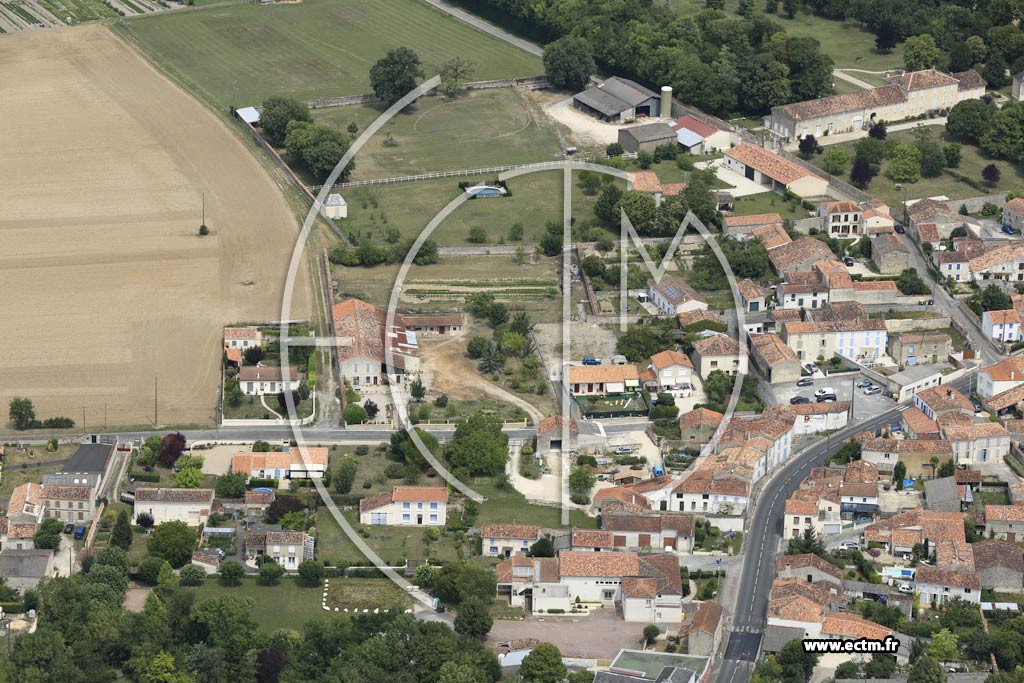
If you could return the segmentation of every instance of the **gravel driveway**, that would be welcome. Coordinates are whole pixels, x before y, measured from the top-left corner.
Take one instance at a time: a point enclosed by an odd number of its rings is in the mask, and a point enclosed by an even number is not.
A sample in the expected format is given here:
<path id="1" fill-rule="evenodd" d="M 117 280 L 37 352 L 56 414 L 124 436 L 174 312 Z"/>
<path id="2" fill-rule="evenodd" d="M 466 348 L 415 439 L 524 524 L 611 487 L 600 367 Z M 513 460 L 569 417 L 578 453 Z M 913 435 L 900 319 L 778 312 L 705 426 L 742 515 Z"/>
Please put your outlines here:
<path id="1" fill-rule="evenodd" d="M 644 624 L 626 624 L 614 609 L 596 609 L 589 616 L 575 615 L 529 617 L 520 621 L 496 620 L 487 638 L 487 644 L 492 647 L 503 641 L 530 638 L 551 643 L 558 647 L 563 656 L 600 659 L 613 658 L 620 649 L 638 647 Z"/>

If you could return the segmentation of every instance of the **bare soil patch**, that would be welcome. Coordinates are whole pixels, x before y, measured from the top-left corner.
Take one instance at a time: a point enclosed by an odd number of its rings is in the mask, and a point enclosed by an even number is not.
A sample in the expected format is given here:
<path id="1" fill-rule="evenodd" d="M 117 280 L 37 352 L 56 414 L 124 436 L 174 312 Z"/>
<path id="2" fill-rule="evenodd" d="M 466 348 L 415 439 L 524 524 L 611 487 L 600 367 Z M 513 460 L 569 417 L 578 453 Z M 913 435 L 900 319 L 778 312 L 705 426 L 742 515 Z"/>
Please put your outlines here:
<path id="1" fill-rule="evenodd" d="M 213 422 L 219 376 L 221 327 L 227 323 L 278 319 L 285 272 L 299 224 L 276 182 L 225 123 L 171 83 L 103 26 L 94 25 L 8 35 L 0 42 L 0 69 L 5 81 L 0 113 L 5 133 L 0 172 L 5 184 L 0 194 L 0 312 L 7 331 L 0 352 L 0 405 L 16 395 L 32 397 L 41 417 L 64 414 L 80 422 L 85 407 L 87 426 L 94 428 L 105 419 L 110 426 L 147 424 L 153 421 L 154 377 L 159 378 L 159 421 L 164 424 Z M 304 269 L 293 307 L 293 317 L 308 316 L 310 298 Z M 210 236 L 197 237 L 203 193 Z"/>

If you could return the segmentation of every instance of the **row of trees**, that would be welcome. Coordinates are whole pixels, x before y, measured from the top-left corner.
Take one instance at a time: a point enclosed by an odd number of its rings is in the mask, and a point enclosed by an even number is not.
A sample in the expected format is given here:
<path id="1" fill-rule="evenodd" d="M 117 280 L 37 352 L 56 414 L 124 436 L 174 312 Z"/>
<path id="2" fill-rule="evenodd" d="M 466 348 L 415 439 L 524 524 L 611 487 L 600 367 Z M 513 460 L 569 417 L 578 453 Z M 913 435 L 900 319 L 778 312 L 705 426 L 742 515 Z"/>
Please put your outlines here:
<path id="1" fill-rule="evenodd" d="M 965 100 L 952 108 L 948 114 L 946 128 L 949 134 L 970 143 L 975 144 L 992 157 L 1006 159 L 1019 164 L 1024 164 L 1024 104 L 1016 102 L 1009 103 L 1000 108 L 983 100 Z"/>
<path id="2" fill-rule="evenodd" d="M 818 97 L 832 92 L 832 59 L 820 51 L 820 44 L 815 38 L 787 36 L 781 25 L 754 11 L 741 18 L 733 18 L 711 8 L 683 18 L 667 3 L 610 4 L 593 1 L 569 4 L 559 0 L 482 0 L 507 16 L 509 23 L 533 33 L 547 41 L 544 58 L 546 74 L 556 86 L 573 90 L 582 88 L 596 66 L 655 84 L 671 85 L 680 98 L 709 112 L 722 115 L 738 112 L 760 114 L 777 105 Z"/>
<path id="3" fill-rule="evenodd" d="M 14 397 L 9 403 L 9 420 L 13 427 L 19 431 L 44 428 L 49 429 L 69 429 L 75 426 L 75 421 L 67 417 L 55 417 L 42 420 L 37 419 L 34 404 L 31 399 L 22 397 Z"/>

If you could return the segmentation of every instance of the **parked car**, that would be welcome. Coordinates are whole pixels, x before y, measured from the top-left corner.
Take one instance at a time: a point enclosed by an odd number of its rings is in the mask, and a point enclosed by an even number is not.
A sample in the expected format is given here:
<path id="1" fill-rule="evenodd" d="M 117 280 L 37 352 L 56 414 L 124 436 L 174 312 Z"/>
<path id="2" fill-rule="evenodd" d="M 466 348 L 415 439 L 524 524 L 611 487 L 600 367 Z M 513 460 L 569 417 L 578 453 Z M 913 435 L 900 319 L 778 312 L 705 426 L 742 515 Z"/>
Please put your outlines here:
<path id="1" fill-rule="evenodd" d="M 813 379 L 810 377 L 803 377 L 797 381 L 796 386 L 800 387 L 804 387 L 813 386 Z"/>
<path id="2" fill-rule="evenodd" d="M 591 365 L 595 366 L 597 365 L 601 365 L 601 360 L 591 356 L 584 356 L 582 359 L 582 365 Z"/>
<path id="3" fill-rule="evenodd" d="M 790 399 L 790 405 L 805 404 L 810 404 L 810 399 L 804 396 L 795 396 Z"/>
<path id="4" fill-rule="evenodd" d="M 897 234 L 905 234 L 905 228 L 901 225 L 896 225 L 894 229 Z"/>
<path id="5" fill-rule="evenodd" d="M 73 524 L 67 524 L 64 526 L 63 533 L 66 534 L 70 534 L 74 531 L 75 525 Z"/>
<path id="6" fill-rule="evenodd" d="M 898 588 L 898 591 L 902 593 L 913 593 L 913 588 L 907 583 L 901 583 Z"/>
<path id="7" fill-rule="evenodd" d="M 821 403 L 836 402 L 838 398 L 833 394 L 829 395 L 819 396 L 816 400 L 817 403 Z"/>
<path id="8" fill-rule="evenodd" d="M 805 367 L 806 367 L 807 370 L 813 374 L 818 372 L 819 370 L 818 366 L 814 363 L 807 363 Z"/>
<path id="9" fill-rule="evenodd" d="M 839 544 L 839 550 L 857 550 L 860 548 L 860 544 L 855 541 L 845 541 Z"/>
<path id="10" fill-rule="evenodd" d="M 873 395 L 881 393 L 882 389 L 876 385 L 872 385 L 866 388 L 862 391 L 866 395 Z"/>
<path id="11" fill-rule="evenodd" d="M 971 401 L 974 411 L 976 414 L 982 412 L 983 409 L 981 404 L 976 401 Z"/>
<path id="12" fill-rule="evenodd" d="M 872 386 L 873 382 L 865 379 L 860 382 L 856 385 L 856 387 L 861 389 L 866 388 L 870 386 Z"/>
<path id="13" fill-rule="evenodd" d="M 75 527 L 73 537 L 76 540 L 80 540 L 84 538 L 86 531 L 86 526 L 79 526 Z"/>
<path id="14" fill-rule="evenodd" d="M 1014 228 L 1008 225 L 1004 224 L 1001 229 L 1005 234 L 1012 235 L 1016 234 L 1016 232 Z"/>
<path id="15" fill-rule="evenodd" d="M 615 453 L 620 455 L 624 455 L 633 453 L 635 447 L 626 445 L 616 447 Z"/>
<path id="16" fill-rule="evenodd" d="M 815 397 L 820 397 L 828 395 L 836 396 L 835 390 L 830 387 L 824 387 L 819 389 L 814 392 Z"/>
<path id="17" fill-rule="evenodd" d="M 847 266 L 853 266 L 854 264 L 854 259 L 848 256 L 843 259 L 844 264 Z"/>

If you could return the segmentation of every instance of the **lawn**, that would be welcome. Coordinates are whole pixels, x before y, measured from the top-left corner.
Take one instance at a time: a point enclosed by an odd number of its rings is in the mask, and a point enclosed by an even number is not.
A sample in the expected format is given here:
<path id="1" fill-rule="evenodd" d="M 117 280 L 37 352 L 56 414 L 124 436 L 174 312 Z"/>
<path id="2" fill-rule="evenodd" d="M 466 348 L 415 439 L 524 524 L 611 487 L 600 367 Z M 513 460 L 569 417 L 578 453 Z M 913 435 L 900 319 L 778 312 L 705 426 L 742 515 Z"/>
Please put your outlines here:
<path id="1" fill-rule="evenodd" d="M 195 593 L 197 602 L 204 600 L 231 595 L 254 598 L 255 604 L 252 614 L 261 630 L 267 633 L 280 629 L 289 629 L 300 630 L 309 620 L 326 618 L 329 614 L 322 609 L 323 587 L 305 587 L 292 577 L 283 577 L 277 586 L 265 586 L 258 584 L 254 577 L 244 577 L 238 587 L 223 586 L 218 579 L 208 578 L 200 587 L 185 589 Z M 331 579 L 332 583 L 339 579 Z"/>
<path id="2" fill-rule="evenodd" d="M 363 147 L 358 157 L 352 179 L 391 177 L 447 170 L 468 169 L 546 161 L 561 158 L 561 146 L 556 125 L 552 119 L 532 109 L 523 94 L 513 89 L 492 89 L 469 92 L 454 100 L 438 97 L 423 98 L 394 118 Z M 362 131 L 385 110 L 383 103 L 313 110 L 316 122 L 334 126 L 343 131 L 353 121 Z M 389 146 L 383 144 L 389 134 L 396 144 Z"/>
<path id="3" fill-rule="evenodd" d="M 783 219 L 789 218 L 795 220 L 803 219 L 808 217 L 808 211 L 798 203 L 787 202 L 782 196 L 770 191 L 762 193 L 740 197 L 735 200 L 732 214 L 741 216 L 768 213 L 779 213 Z"/>
<path id="4" fill-rule="evenodd" d="M 352 610 L 366 610 L 385 609 L 404 610 L 412 606 L 412 598 L 389 579 L 366 579 L 352 578 L 348 579 L 330 578 L 327 601 L 329 607 Z"/>
<path id="5" fill-rule="evenodd" d="M 266 419 L 270 420 L 277 419 L 274 414 L 263 406 L 259 396 L 246 396 L 238 407 L 234 407 L 225 402 L 223 408 L 225 419 Z M 309 416 L 313 409 L 313 401 L 312 397 L 296 403 L 296 413 L 300 419 Z M 280 406 L 275 395 L 265 396 L 267 405 L 283 417 L 287 417 L 287 409 Z"/>
<path id="6" fill-rule="evenodd" d="M 440 540 L 428 542 L 425 537 L 426 528 L 420 527 L 372 526 L 361 527 L 358 522 L 358 513 L 353 510 L 345 510 L 342 515 L 357 530 L 364 529 L 363 539 L 380 557 L 384 562 L 392 566 L 401 566 L 407 558 L 420 560 L 430 558 L 445 561 L 458 560 L 456 547 L 459 542 L 451 532 L 447 532 Z M 329 564 L 343 563 L 354 564 L 365 563 L 366 559 L 333 518 L 329 510 L 322 508 L 316 513 L 319 557 Z M 395 480 L 392 485 L 402 483 Z"/>
<path id="7" fill-rule="evenodd" d="M 8 497 L 16 487 L 26 483 L 41 483 L 44 475 L 57 472 L 61 467 L 60 461 L 70 458 L 78 447 L 78 444 L 60 444 L 55 452 L 48 452 L 44 445 L 30 445 L 25 453 L 18 453 L 16 447 L 12 445 L 3 447 L 4 456 L 0 473 L 0 497 Z"/>
<path id="8" fill-rule="evenodd" d="M 256 105 L 271 95 L 287 95 L 303 100 L 371 92 L 368 72 L 373 63 L 393 48 L 408 47 L 419 53 L 425 74 L 432 77 L 447 59 L 457 56 L 472 60 L 476 67 L 472 78 L 479 80 L 532 76 L 544 72 L 539 58 L 481 32 L 417 0 L 305 0 L 300 3 L 257 4 L 247 3 L 191 11 L 149 15 L 118 22 L 114 29 L 138 44 L 162 68 L 209 104 L 222 111 L 228 106 Z"/>
<path id="9" fill-rule="evenodd" d="M 561 528 L 561 510 L 557 507 L 544 506 L 527 503 L 525 497 L 516 490 L 509 491 L 499 490 L 491 479 L 474 479 L 469 483 L 473 489 L 485 497 L 486 501 L 482 504 L 474 526 L 481 526 L 485 524 L 534 524 L 547 528 Z M 598 528 L 597 520 L 587 516 L 579 510 L 570 510 L 570 526 L 581 528 Z"/>
<path id="10" fill-rule="evenodd" d="M 945 196 L 951 199 L 961 199 L 984 194 L 1005 192 L 1024 183 L 1024 174 L 1020 167 L 1007 161 L 991 159 L 976 146 L 962 143 L 962 158 L 958 168 L 945 170 L 939 176 L 932 178 L 922 178 L 914 183 L 903 184 L 903 189 L 897 189 L 898 184 L 886 175 L 888 162 L 883 162 L 880 173 L 869 184 L 865 191 L 894 207 L 900 206 L 904 199 L 904 189 L 908 199 Z M 995 163 L 1001 172 L 1000 182 L 990 187 L 984 184 L 980 190 L 948 174 L 951 170 L 956 173 L 980 182 L 982 169 L 990 163 Z M 904 143 L 913 142 L 913 134 L 909 129 L 889 133 L 888 138 Z M 944 129 L 937 126 L 928 126 L 935 139 L 943 132 L 941 143 L 956 142 L 951 137 L 944 135 Z M 839 144 L 853 158 L 853 142 Z M 811 160 L 815 165 L 823 166 L 823 155 L 814 155 Z"/>
<path id="11" fill-rule="evenodd" d="M 468 235 L 470 227 L 479 226 L 485 229 L 485 244 L 503 244 L 507 242 L 509 229 L 518 222 L 524 229 L 524 241 L 537 243 L 544 235 L 546 223 L 552 221 L 562 224 L 562 171 L 544 171 L 510 179 L 507 184 L 512 196 L 467 200 L 435 228 L 431 236 L 439 245 L 469 246 Z M 371 186 L 343 191 L 349 206 L 348 217 L 343 223 L 343 228 L 350 237 L 368 238 L 382 244 L 389 229 L 397 229 L 402 237 L 417 237 L 437 213 L 462 193 L 459 182 L 493 181 L 498 174 L 484 174 L 480 176 L 455 177 Z M 596 196 L 587 197 L 574 182 L 572 195 L 573 213 L 579 223 L 596 221 L 593 211 Z"/>

